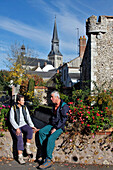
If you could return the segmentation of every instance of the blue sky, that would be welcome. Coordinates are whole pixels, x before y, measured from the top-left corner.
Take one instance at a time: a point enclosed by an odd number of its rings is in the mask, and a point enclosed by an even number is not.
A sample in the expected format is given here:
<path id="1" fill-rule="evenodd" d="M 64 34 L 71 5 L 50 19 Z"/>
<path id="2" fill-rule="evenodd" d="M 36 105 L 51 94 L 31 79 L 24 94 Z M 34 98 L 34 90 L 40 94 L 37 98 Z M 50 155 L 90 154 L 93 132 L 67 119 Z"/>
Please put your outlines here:
<path id="1" fill-rule="evenodd" d="M 48 54 L 51 48 L 51 42 L 53 31 L 55 16 L 56 15 L 57 28 L 59 40 L 59 47 L 60 51 L 63 55 L 63 61 L 66 62 L 71 60 L 78 56 L 78 33 L 77 28 L 79 28 L 79 36 L 86 35 L 85 25 L 86 19 L 93 15 L 99 16 L 102 15 L 106 15 L 113 16 L 113 0 L 56 0 L 0 0 L 0 69 L 6 69 L 5 62 L 6 62 L 6 58 L 12 44 L 15 44 L 16 41 L 21 44 L 23 44 L 27 47 L 34 50 L 35 54 L 40 58 L 47 59 Z"/>

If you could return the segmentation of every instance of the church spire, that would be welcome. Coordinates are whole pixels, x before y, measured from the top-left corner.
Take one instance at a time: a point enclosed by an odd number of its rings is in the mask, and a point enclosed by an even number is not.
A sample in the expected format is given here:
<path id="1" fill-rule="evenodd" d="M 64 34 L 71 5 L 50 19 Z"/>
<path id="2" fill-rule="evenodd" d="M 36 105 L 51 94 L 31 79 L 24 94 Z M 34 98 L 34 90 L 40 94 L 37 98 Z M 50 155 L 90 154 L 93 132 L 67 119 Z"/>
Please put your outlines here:
<path id="1" fill-rule="evenodd" d="M 54 27 L 53 34 L 52 42 L 55 42 L 53 43 L 58 42 L 59 42 L 57 31 L 56 19 L 56 15 L 55 17 Z"/>
<path id="2" fill-rule="evenodd" d="M 59 42 L 57 30 L 56 20 L 56 16 L 55 18 L 54 25 L 53 34 L 52 41 L 50 42 L 52 42 L 51 46 L 51 50 L 49 54 L 48 55 L 48 60 L 52 62 L 52 65 L 56 68 L 57 68 L 61 65 L 63 64 L 63 57 L 59 50 Z"/>

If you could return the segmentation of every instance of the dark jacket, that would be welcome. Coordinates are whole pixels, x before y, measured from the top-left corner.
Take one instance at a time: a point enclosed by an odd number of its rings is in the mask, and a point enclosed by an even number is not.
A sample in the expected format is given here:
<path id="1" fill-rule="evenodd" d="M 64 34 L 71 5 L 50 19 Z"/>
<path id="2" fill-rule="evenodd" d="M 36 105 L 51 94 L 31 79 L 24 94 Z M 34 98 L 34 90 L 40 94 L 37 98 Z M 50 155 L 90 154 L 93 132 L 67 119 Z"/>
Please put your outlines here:
<path id="1" fill-rule="evenodd" d="M 16 104 L 13 106 L 15 115 L 13 116 L 15 116 L 15 120 L 18 125 L 19 125 L 20 119 L 20 109 L 19 108 Z M 25 120 L 28 125 L 27 117 L 26 108 L 26 106 L 22 106 L 22 112 Z"/>
<path id="2" fill-rule="evenodd" d="M 50 123 L 55 129 L 59 129 L 60 127 L 63 131 L 66 129 L 64 129 L 67 118 L 68 117 L 67 114 L 69 111 L 69 106 L 64 102 L 63 101 L 62 99 L 60 105 L 58 108 L 56 114 L 54 114 L 55 107 L 54 105 L 52 110 L 53 114 L 51 118 L 51 123 Z"/>

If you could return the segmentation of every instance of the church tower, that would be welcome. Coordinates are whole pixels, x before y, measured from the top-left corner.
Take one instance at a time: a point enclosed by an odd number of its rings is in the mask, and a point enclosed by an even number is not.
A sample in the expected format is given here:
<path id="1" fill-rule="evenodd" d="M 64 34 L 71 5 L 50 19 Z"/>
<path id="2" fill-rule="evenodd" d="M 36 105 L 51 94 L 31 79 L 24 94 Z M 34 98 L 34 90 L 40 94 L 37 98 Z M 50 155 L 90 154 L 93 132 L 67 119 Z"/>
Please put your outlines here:
<path id="1" fill-rule="evenodd" d="M 57 68 L 62 65 L 63 65 L 63 57 L 59 50 L 59 41 L 57 32 L 56 19 L 55 17 L 55 19 L 53 33 L 52 41 L 50 42 L 52 42 L 50 54 L 49 52 L 48 56 L 48 60 L 52 62 L 52 65 L 56 68 Z"/>

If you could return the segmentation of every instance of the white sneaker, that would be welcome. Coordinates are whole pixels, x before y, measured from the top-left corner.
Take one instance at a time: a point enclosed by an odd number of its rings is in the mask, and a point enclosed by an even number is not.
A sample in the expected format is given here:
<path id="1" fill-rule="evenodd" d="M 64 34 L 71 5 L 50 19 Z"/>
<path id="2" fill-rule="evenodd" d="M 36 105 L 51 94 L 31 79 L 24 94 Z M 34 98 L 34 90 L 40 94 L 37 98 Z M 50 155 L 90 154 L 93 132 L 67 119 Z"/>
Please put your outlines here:
<path id="1" fill-rule="evenodd" d="M 28 155 L 33 153 L 31 152 L 30 148 L 30 145 L 26 145 L 25 149 L 26 147 L 26 152 Z"/>
<path id="2" fill-rule="evenodd" d="M 18 159 L 18 160 L 20 164 L 24 164 L 27 163 L 23 160 L 23 156 L 19 156 Z"/>

